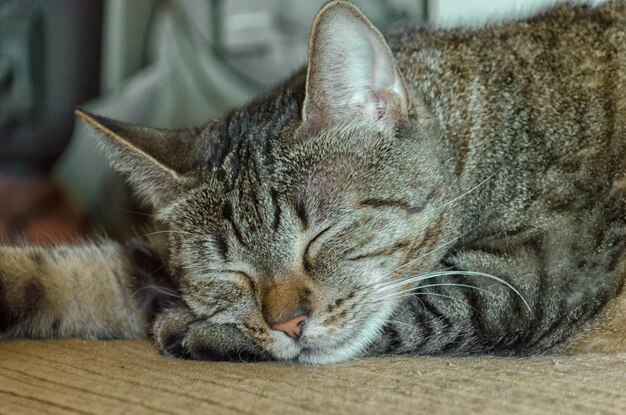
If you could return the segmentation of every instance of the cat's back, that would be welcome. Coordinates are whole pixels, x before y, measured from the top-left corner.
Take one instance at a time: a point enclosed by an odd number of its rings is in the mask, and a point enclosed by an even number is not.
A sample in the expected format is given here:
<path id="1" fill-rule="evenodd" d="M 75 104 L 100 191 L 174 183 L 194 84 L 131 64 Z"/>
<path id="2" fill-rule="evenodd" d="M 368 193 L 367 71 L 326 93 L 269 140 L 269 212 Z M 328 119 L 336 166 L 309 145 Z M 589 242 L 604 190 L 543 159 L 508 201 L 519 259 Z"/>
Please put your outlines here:
<path id="1" fill-rule="evenodd" d="M 541 11 L 527 19 L 489 24 L 484 27 L 447 29 L 421 28 L 390 36 L 390 44 L 408 84 L 437 120 L 445 135 L 456 148 L 458 165 L 467 167 L 470 158 L 473 171 L 465 171 L 475 179 L 484 176 L 486 171 L 493 171 L 504 161 L 512 178 L 519 177 L 520 168 L 538 179 L 549 170 L 561 175 L 580 165 L 572 180 L 585 181 L 590 189 L 595 186 L 589 178 L 614 177 L 626 168 L 626 150 L 626 1 L 617 1 L 594 6 L 564 4 Z M 554 190 L 538 184 L 538 180 L 527 184 L 529 194 L 547 193 Z"/>
<path id="2" fill-rule="evenodd" d="M 449 29 L 430 27 L 409 30 L 393 34 L 389 38 L 390 45 L 402 70 L 408 73 L 407 78 L 416 79 L 416 75 L 427 75 L 429 71 L 442 76 L 447 80 L 455 79 L 464 80 L 473 74 L 529 68 L 538 73 L 547 68 L 566 77 L 582 74 L 575 68 L 586 69 L 592 67 L 599 69 L 603 66 L 620 66 L 624 70 L 626 46 L 626 1 L 621 0 L 605 3 L 597 6 L 561 4 L 555 7 L 539 11 L 529 17 L 500 22 L 490 22 L 481 27 L 461 27 Z M 504 66 L 497 66 L 496 63 L 508 63 Z"/>

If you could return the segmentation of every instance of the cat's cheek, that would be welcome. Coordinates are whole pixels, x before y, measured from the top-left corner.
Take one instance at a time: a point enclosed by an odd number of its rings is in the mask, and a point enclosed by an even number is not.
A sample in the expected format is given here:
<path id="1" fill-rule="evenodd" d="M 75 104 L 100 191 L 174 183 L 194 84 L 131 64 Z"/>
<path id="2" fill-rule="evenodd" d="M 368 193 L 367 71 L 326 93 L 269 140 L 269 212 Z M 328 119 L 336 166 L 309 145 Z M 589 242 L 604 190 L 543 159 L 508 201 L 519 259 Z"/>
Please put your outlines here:
<path id="1" fill-rule="evenodd" d="M 341 362 L 367 355 L 367 350 L 375 339 L 379 336 L 382 329 L 394 311 L 395 306 L 392 302 L 380 304 L 376 309 L 370 311 L 360 324 L 349 324 L 347 330 L 352 330 L 351 334 L 347 337 L 333 344 L 318 347 L 314 347 L 315 339 L 312 339 L 312 347 L 304 348 L 298 357 L 298 361 L 302 363 L 315 364 L 328 364 Z M 320 325 L 315 331 L 324 332 L 324 327 Z"/>

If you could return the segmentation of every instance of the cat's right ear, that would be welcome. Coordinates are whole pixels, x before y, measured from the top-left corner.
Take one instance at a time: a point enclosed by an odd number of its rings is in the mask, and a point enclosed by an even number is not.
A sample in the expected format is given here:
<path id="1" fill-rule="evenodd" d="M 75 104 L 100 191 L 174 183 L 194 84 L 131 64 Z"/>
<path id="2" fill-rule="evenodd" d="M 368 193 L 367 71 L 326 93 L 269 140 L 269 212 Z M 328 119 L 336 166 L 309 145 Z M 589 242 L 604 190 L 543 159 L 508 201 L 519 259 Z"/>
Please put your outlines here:
<path id="1" fill-rule="evenodd" d="M 313 23 L 309 43 L 306 91 L 302 114 L 304 130 L 312 136 L 325 127 L 358 123 L 385 130 L 392 130 L 407 115 L 410 108 L 409 94 L 394 57 L 383 36 L 356 7 L 345 1 L 333 1 L 326 4 L 318 13 Z"/>
<path id="2" fill-rule="evenodd" d="M 103 150 L 113 168 L 126 176 L 134 190 L 158 208 L 164 206 L 195 181 L 194 173 L 204 149 L 198 147 L 202 145 L 202 141 L 194 139 L 196 135 L 192 130 L 169 130 L 144 127 L 121 122 L 99 116 L 77 109 L 76 114 L 92 128 L 98 139 L 98 144 Z"/>

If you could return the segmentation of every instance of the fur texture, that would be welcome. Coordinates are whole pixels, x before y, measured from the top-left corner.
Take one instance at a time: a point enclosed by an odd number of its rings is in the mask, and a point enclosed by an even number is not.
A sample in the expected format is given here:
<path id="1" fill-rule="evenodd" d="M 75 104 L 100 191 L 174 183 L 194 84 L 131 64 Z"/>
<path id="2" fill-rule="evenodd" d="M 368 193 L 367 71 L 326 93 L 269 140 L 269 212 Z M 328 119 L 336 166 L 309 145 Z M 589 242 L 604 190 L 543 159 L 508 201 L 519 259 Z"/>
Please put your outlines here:
<path id="1" fill-rule="evenodd" d="M 146 245 L 137 241 L 125 248 L 109 240 L 96 244 L 86 244 L 81 246 L 48 248 L 40 247 L 0 247 L 0 338 L 24 337 L 41 338 L 64 337 L 101 338 L 137 338 L 144 337 L 154 312 L 167 302 L 171 285 L 166 274 L 161 271 L 163 264 L 158 255 Z"/>
<path id="2" fill-rule="evenodd" d="M 559 6 L 524 21 L 498 24 L 482 29 L 410 30 L 384 38 L 355 7 L 340 0 L 328 3 L 318 14 L 312 28 L 308 68 L 265 97 L 195 130 L 164 131 L 138 127 L 79 112 L 94 128 L 114 167 L 128 176 L 131 184 L 155 206 L 158 219 L 168 227 L 168 270 L 181 298 L 157 316 L 153 331 L 158 344 L 165 354 L 202 359 L 276 359 L 325 364 L 371 354 L 539 354 L 592 332 L 593 319 L 620 291 L 624 280 L 626 135 L 626 5 L 622 0 L 598 6 Z M 299 339 L 273 328 L 274 323 L 305 315 Z"/>

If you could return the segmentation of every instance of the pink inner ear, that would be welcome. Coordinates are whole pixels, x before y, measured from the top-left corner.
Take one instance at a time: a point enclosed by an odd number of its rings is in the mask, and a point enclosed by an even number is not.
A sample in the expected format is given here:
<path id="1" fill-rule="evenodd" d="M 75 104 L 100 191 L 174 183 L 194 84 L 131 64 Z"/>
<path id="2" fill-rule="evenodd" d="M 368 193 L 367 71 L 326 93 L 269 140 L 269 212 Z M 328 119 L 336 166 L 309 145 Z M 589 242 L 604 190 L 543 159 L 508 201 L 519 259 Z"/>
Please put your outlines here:
<path id="1" fill-rule="evenodd" d="M 309 68 L 307 82 L 307 94 L 302 118 L 309 124 L 308 129 L 314 130 L 335 124 L 345 124 L 355 122 L 371 122 L 382 128 L 393 127 L 408 111 L 408 95 L 394 58 L 383 37 L 356 8 L 343 2 L 323 8 L 314 25 L 309 53 Z"/>

